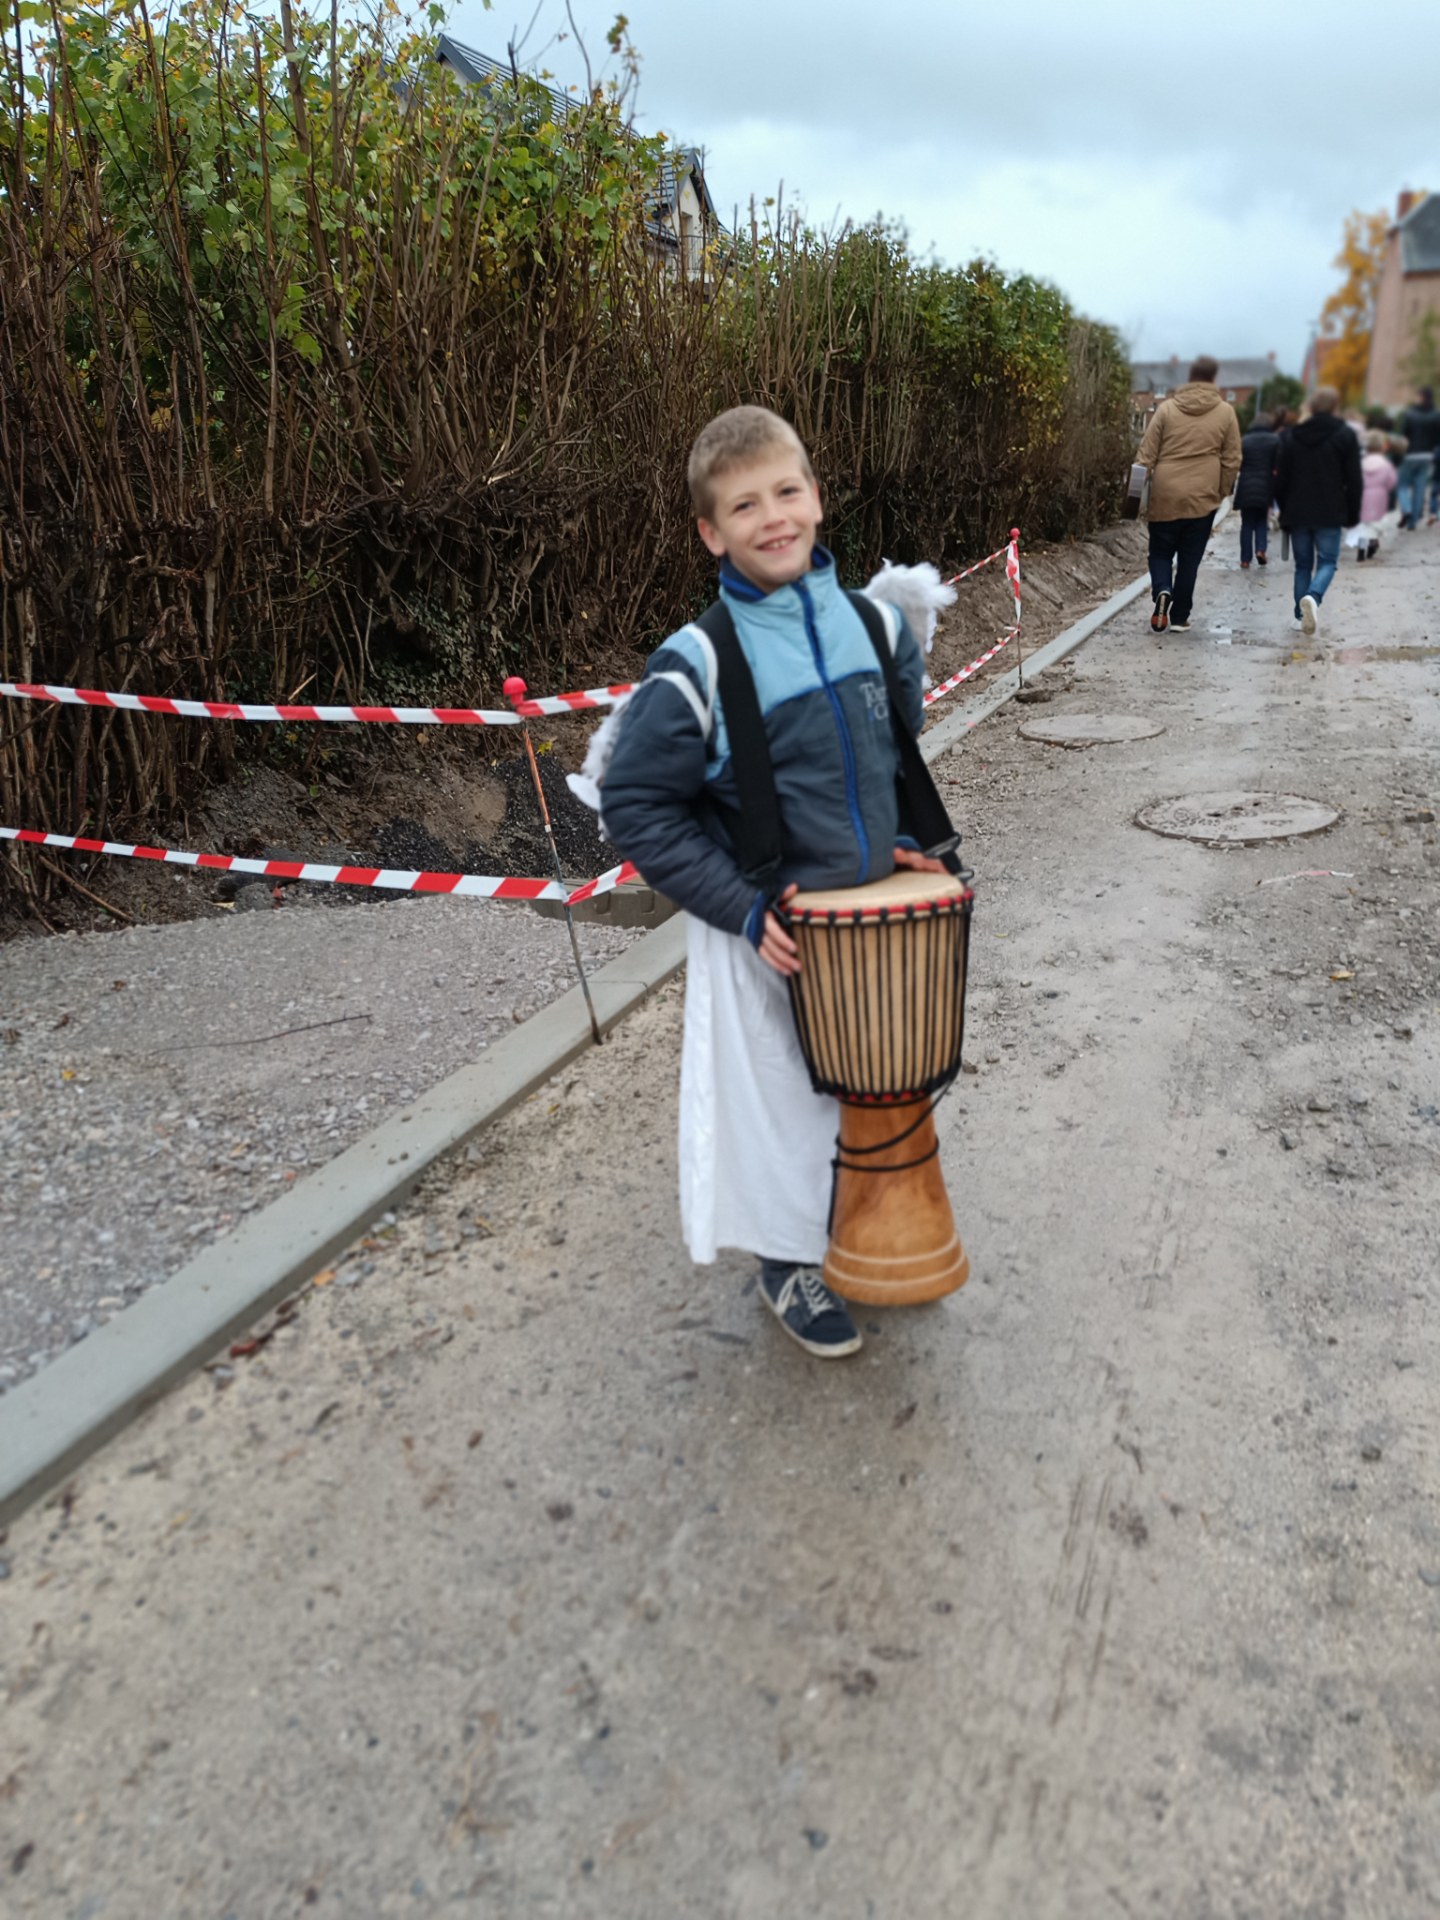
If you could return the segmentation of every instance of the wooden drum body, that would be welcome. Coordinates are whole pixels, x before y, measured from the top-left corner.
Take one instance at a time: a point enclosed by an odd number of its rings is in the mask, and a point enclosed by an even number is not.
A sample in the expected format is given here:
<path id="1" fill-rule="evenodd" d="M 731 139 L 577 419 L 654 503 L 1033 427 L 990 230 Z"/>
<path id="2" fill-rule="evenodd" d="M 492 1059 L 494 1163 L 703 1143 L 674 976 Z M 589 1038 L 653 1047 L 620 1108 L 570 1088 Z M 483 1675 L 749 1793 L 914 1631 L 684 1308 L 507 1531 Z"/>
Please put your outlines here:
<path id="1" fill-rule="evenodd" d="M 941 1171 L 930 1097 L 953 1081 L 961 1061 L 971 891 L 957 878 L 902 869 L 883 881 L 855 889 L 796 894 L 780 911 L 800 953 L 801 972 L 788 980 L 799 1036 L 816 1091 L 836 1095 L 841 1103 L 840 1136 L 825 1279 L 835 1292 L 858 1303 L 906 1305 L 938 1298 L 962 1286 L 969 1273 Z"/>

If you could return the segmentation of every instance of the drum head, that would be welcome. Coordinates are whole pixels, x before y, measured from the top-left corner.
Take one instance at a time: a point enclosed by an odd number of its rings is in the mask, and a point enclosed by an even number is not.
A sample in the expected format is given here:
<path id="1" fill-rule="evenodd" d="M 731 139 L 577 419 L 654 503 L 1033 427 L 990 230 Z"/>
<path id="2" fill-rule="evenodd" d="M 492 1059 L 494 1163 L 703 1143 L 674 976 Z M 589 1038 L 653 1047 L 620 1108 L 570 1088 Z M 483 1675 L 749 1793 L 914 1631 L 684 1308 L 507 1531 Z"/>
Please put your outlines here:
<path id="1" fill-rule="evenodd" d="M 797 893 L 782 911 L 796 915 L 865 912 L 883 908 L 902 910 L 940 902 L 949 903 L 966 895 L 969 890 L 965 882 L 956 876 L 900 868 L 885 879 L 856 888 L 815 890 Z"/>

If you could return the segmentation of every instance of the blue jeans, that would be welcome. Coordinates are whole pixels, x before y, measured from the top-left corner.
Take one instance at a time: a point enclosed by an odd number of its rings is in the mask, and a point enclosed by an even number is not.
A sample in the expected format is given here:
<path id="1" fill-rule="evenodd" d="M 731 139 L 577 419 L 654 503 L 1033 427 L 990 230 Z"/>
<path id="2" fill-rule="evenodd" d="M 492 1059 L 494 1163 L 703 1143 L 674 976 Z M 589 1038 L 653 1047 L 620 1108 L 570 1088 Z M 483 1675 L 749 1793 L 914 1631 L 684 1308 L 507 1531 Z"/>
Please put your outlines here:
<path id="1" fill-rule="evenodd" d="M 1399 468 L 1397 502 L 1402 521 L 1409 521 L 1412 525 L 1418 521 L 1423 510 L 1426 483 L 1431 479 L 1433 456 L 1429 453 L 1406 454 Z"/>
<path id="2" fill-rule="evenodd" d="M 1267 552 L 1268 530 L 1268 511 L 1261 509 L 1241 508 L 1240 553 L 1242 564 L 1248 564 L 1252 558 L 1252 552 L 1264 556 Z"/>
<path id="3" fill-rule="evenodd" d="M 1300 599 L 1308 593 L 1318 604 L 1336 574 L 1342 538 L 1342 528 L 1316 528 L 1294 527 L 1290 531 L 1295 566 L 1294 583 L 1295 616 L 1300 617 Z"/>

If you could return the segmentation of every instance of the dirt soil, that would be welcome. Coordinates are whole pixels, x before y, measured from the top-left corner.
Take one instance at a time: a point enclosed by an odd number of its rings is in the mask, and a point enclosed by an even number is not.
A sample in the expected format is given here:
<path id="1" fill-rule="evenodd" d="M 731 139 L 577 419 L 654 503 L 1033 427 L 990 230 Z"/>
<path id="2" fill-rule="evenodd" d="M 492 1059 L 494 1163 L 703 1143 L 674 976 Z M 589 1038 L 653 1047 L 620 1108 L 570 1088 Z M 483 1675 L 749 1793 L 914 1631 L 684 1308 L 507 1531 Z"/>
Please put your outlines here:
<path id="1" fill-rule="evenodd" d="M 1156 642 L 1142 601 L 1085 645 L 1038 712 L 1144 714 L 1158 737 L 1081 753 L 1025 739 L 1035 708 L 1005 707 L 942 760 L 979 878 L 965 1076 L 939 1112 L 943 1165 L 973 1269 L 965 1290 L 932 1308 L 862 1315 L 863 1353 L 828 1367 L 802 1355 L 763 1312 L 743 1259 L 696 1271 L 678 1242 L 673 1141 L 681 994 L 677 984 L 427 1183 L 391 1226 L 358 1244 L 263 1347 L 190 1380 L 10 1531 L 0 1601 L 5 1909 L 19 1920 L 474 1914 L 513 1920 L 1014 1920 L 1431 1920 L 1440 1907 L 1440 1240 L 1440 841 L 1440 539 L 1390 538 L 1378 564 L 1341 569 L 1317 642 L 1293 633 L 1283 570 L 1241 575 L 1227 534 L 1204 567 L 1194 632 Z M 1156 798 L 1243 788 L 1309 794 L 1340 811 L 1328 833 L 1228 851 L 1140 831 L 1134 816 Z"/>
<path id="2" fill-rule="evenodd" d="M 314 731 L 308 763 L 277 765 L 264 729 L 250 729 L 258 754 L 179 818 L 155 823 L 146 830 L 160 846 L 233 855 L 549 878 L 553 869 L 526 760 L 515 730 L 332 727 Z M 61 872 L 44 916 L 54 930 L 95 931 L 133 922 L 153 926 L 254 908 L 330 909 L 375 899 L 366 889 L 270 882 L 102 857 L 94 859 L 58 852 L 47 856 Z M 1024 630 L 966 688 L 982 686 L 1144 569 L 1144 531 L 1123 523 L 1083 541 L 1022 551 Z M 542 778 L 564 873 L 577 882 L 615 865 L 620 855 L 596 832 L 595 817 L 569 793 L 563 775 L 581 766 L 594 715 L 534 722 Z M 986 651 L 1013 620 L 1013 600 L 998 562 L 959 585 L 957 603 L 939 624 L 929 667 L 937 683 Z M 0 916 L 0 942 L 44 929 Z M 66 873 L 116 909 L 110 914 L 64 881 Z M 620 668 L 597 671 L 595 685 Z M 198 724 L 157 719 L 151 725 Z"/>

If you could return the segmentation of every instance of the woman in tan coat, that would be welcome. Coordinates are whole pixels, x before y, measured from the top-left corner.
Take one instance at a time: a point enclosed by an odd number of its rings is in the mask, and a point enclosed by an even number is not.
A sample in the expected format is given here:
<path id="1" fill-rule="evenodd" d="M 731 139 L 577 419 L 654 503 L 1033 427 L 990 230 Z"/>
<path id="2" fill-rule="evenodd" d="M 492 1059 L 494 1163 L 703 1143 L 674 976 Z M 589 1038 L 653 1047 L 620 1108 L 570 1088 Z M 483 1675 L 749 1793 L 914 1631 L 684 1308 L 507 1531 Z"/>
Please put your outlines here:
<path id="1" fill-rule="evenodd" d="M 1159 405 L 1146 431 L 1136 459 L 1149 470 L 1149 564 L 1154 604 L 1150 623 L 1153 631 L 1188 631 L 1198 570 L 1219 506 L 1230 494 L 1241 465 L 1241 439 L 1234 408 L 1223 400 L 1215 383 L 1218 363 L 1207 355 L 1192 363 L 1188 382 Z"/>

